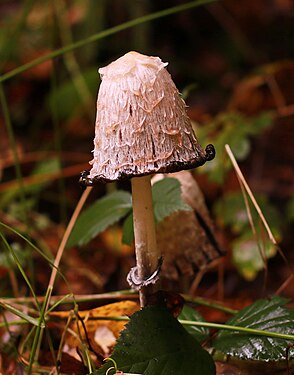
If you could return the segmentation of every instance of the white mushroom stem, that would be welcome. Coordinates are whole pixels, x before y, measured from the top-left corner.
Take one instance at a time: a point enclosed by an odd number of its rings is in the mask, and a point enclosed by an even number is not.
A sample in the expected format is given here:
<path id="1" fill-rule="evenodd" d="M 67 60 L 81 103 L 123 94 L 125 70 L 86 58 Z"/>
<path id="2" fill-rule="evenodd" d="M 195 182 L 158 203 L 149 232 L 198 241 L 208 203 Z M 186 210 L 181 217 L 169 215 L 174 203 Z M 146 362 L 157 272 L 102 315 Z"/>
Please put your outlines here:
<path id="1" fill-rule="evenodd" d="M 140 281 L 141 280 L 147 279 L 151 274 L 155 272 L 158 267 L 161 255 L 156 244 L 156 236 L 151 187 L 151 176 L 144 176 L 142 177 L 136 177 L 132 178 L 132 190 L 133 212 L 135 248 L 137 267 L 137 275 Z M 156 286 L 152 285 L 152 289 L 150 286 L 144 287 L 140 290 L 140 303 L 142 307 L 146 305 L 147 296 L 151 288 L 154 293 L 156 290 Z"/>

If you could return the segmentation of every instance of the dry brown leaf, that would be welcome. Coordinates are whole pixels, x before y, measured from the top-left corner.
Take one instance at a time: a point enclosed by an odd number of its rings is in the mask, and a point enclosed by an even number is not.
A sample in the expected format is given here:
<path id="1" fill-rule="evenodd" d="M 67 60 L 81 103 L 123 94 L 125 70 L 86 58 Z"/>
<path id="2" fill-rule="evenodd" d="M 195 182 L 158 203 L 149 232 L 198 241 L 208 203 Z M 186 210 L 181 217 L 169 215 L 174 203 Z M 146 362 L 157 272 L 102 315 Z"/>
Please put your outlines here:
<path id="1" fill-rule="evenodd" d="M 110 350 L 118 337 L 120 332 L 124 327 L 127 321 L 101 320 L 98 318 L 113 317 L 130 316 L 140 308 L 138 303 L 126 300 L 128 301 L 117 302 L 93 309 L 84 311 L 79 311 L 78 315 L 79 317 L 79 321 L 75 320 L 71 322 L 69 327 L 73 332 L 73 334 L 68 332 L 65 342 L 69 352 L 70 349 L 80 347 L 81 341 L 91 343 L 92 348 L 96 351 L 96 350 L 104 355 L 108 355 Z M 49 317 L 55 320 L 67 320 L 71 311 L 66 311 L 64 312 L 51 312 Z"/>
<path id="2" fill-rule="evenodd" d="M 157 244 L 160 249 L 164 259 L 162 269 L 162 273 L 165 278 L 173 280 L 178 280 L 181 275 L 190 276 L 194 276 L 198 271 L 203 269 L 214 260 L 225 253 L 221 250 L 215 235 L 214 224 L 205 203 L 204 197 L 197 183 L 190 172 L 186 171 L 183 171 L 166 176 L 176 178 L 181 182 L 182 198 L 194 211 L 180 211 L 176 212 L 157 225 Z M 165 176 L 157 175 L 153 182 Z"/>

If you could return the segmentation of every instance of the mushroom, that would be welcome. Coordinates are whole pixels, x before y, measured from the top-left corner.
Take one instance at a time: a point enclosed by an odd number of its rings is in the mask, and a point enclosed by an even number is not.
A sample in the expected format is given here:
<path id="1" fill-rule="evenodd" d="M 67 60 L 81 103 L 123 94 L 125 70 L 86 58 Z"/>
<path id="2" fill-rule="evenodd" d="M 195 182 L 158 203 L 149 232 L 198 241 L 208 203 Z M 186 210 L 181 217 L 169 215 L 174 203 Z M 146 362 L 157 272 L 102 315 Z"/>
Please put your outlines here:
<path id="1" fill-rule="evenodd" d="M 96 183 L 103 182 L 111 182 L 131 178 L 132 192 L 135 250 L 137 266 L 130 270 L 128 277 L 129 284 L 140 291 L 140 301 L 142 307 L 147 303 L 148 295 L 157 290 L 155 284 L 158 279 L 161 263 L 161 255 L 156 245 L 156 234 L 154 220 L 150 179 L 153 173 L 169 173 L 197 167 L 214 158 L 215 154 L 213 145 L 208 145 L 204 151 L 199 145 L 192 129 L 191 122 L 186 112 L 186 106 L 177 89 L 170 75 L 166 69 L 167 63 L 163 63 L 159 57 L 148 56 L 132 51 L 121 57 L 107 66 L 99 69 L 101 77 L 101 83 L 98 95 L 93 157 L 91 170 L 81 176 L 80 183 L 84 186 L 91 186 Z"/>

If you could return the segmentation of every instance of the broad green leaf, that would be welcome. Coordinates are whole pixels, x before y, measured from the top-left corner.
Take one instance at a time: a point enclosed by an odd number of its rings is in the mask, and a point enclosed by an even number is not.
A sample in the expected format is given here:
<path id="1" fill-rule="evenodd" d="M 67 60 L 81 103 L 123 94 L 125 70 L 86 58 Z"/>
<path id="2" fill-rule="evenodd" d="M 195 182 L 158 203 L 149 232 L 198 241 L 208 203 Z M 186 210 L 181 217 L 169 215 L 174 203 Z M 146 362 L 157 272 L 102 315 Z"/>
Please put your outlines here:
<path id="1" fill-rule="evenodd" d="M 190 211 L 191 207 L 184 202 L 181 197 L 181 188 L 180 183 L 177 179 L 173 178 L 164 178 L 153 185 L 152 191 L 154 211 L 155 220 L 157 223 L 161 221 L 173 213 L 180 210 Z"/>
<path id="2" fill-rule="evenodd" d="M 179 320 L 186 320 L 199 322 L 203 322 L 205 321 L 203 317 L 196 310 L 191 307 L 187 305 L 184 305 L 183 309 L 180 315 L 179 316 Z M 188 333 L 190 333 L 197 341 L 202 342 L 207 339 L 208 339 L 209 335 L 209 329 L 205 327 L 191 326 L 184 326 Z"/>
<path id="3" fill-rule="evenodd" d="M 121 333 L 111 357 L 116 363 L 119 371 L 129 373 L 149 375 L 177 375 L 192 374 L 211 375 L 215 374 L 215 368 L 214 363 L 211 357 L 200 345 L 165 308 L 153 306 L 149 306 L 132 315 L 130 321 Z M 108 368 L 112 367 L 112 363 L 108 363 L 97 371 L 93 373 L 97 375 L 105 375 Z M 112 375 L 116 372 L 110 369 L 109 374 Z"/>
<path id="4" fill-rule="evenodd" d="M 255 336 L 251 334 L 221 330 L 214 341 L 214 348 L 228 355 L 236 357 L 240 359 L 268 361 L 278 361 L 286 359 L 286 352 L 287 346 L 293 344 L 294 342 L 290 340 L 277 339 L 264 336 Z M 283 307 L 288 300 L 278 297 L 274 297 L 271 299 L 262 299 L 255 302 L 242 310 L 235 315 L 226 324 L 233 326 L 238 326 L 287 334 L 294 334 L 294 310 Z M 290 357 L 294 355 L 294 351 L 290 349 Z"/>
<path id="5" fill-rule="evenodd" d="M 82 213 L 78 219 L 68 240 L 67 247 L 78 245 L 81 246 L 87 243 L 92 239 L 111 225 L 117 222 L 129 213 L 132 207 L 131 200 L 131 196 L 128 192 L 122 191 L 116 191 L 98 200 Z"/>

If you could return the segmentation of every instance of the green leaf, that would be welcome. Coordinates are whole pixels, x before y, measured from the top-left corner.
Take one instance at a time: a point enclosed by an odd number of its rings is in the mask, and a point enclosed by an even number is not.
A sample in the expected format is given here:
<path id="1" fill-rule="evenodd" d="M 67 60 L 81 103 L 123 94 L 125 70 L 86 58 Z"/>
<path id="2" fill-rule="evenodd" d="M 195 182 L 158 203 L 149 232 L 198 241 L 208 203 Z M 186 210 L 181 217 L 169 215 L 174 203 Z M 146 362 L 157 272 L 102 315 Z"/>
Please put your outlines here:
<path id="1" fill-rule="evenodd" d="M 179 320 L 186 320 L 190 321 L 203 322 L 205 321 L 201 314 L 191 307 L 187 305 L 184 305 L 183 309 L 180 315 L 179 316 Z M 209 338 L 209 329 L 205 327 L 193 326 L 188 325 L 183 327 L 190 333 L 197 341 L 202 342 Z"/>
<path id="2" fill-rule="evenodd" d="M 191 211 L 191 207 L 184 202 L 181 197 L 181 187 L 180 183 L 177 179 L 173 178 L 165 178 L 153 184 L 152 191 L 153 201 L 155 221 L 158 223 L 173 213 L 180 210 Z"/>
<path id="3" fill-rule="evenodd" d="M 177 375 L 192 374 L 211 375 L 215 374 L 215 368 L 214 363 L 211 357 L 200 345 L 164 307 L 149 306 L 132 315 L 127 327 L 122 331 L 118 340 L 111 358 L 116 362 L 119 371 L 130 373 L 149 375 Z M 105 365 L 93 373 L 97 375 L 105 375 L 107 369 L 113 366 L 110 362 Z M 112 375 L 116 372 L 113 370 L 108 373 Z"/>
<path id="4" fill-rule="evenodd" d="M 214 348 L 228 355 L 241 359 L 267 361 L 278 361 L 286 359 L 286 350 L 288 345 L 293 343 L 293 341 L 267 337 L 265 336 L 255 336 L 251 334 L 221 330 L 214 342 Z M 235 315 L 226 324 L 233 326 L 238 326 L 287 334 L 294 334 L 294 310 L 284 307 L 287 300 L 280 297 L 274 297 L 268 300 L 262 299 L 257 301 L 242 310 Z M 290 350 L 290 355 L 294 356 L 294 352 Z"/>
<path id="5" fill-rule="evenodd" d="M 116 191 L 98 200 L 82 213 L 78 219 L 68 240 L 67 247 L 78 245 L 80 246 L 84 245 L 111 225 L 117 222 L 129 213 L 132 207 L 130 193 L 123 191 Z"/>

